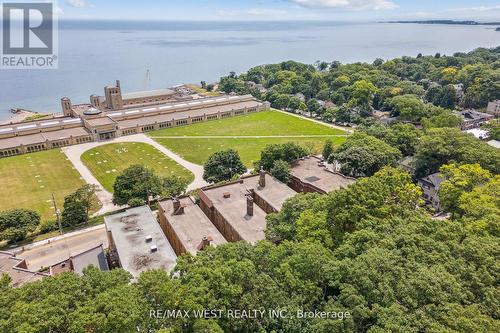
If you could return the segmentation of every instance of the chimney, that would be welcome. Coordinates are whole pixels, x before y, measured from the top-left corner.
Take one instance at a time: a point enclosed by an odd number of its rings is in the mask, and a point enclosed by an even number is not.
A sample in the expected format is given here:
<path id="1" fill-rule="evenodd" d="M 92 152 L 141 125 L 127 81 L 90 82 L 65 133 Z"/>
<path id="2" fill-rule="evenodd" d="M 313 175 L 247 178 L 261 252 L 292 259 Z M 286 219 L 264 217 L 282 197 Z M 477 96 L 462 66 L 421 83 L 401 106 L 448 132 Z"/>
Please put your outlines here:
<path id="1" fill-rule="evenodd" d="M 197 246 L 197 250 L 199 251 L 203 250 L 209 246 L 210 246 L 212 241 L 213 241 L 213 237 L 209 235 L 210 236 L 204 236 L 202 239 L 201 243 Z"/>
<path id="2" fill-rule="evenodd" d="M 247 198 L 246 202 L 247 210 L 247 215 L 249 216 L 253 216 L 253 203 L 254 201 L 252 196 L 251 195 L 247 195 L 246 198 Z"/>
<path id="3" fill-rule="evenodd" d="M 266 182 L 265 177 L 266 173 L 263 169 L 262 166 L 259 172 L 259 186 L 263 188 L 266 186 Z"/>
<path id="4" fill-rule="evenodd" d="M 184 213 L 184 209 L 185 205 L 181 204 L 180 200 L 178 198 L 174 198 L 173 200 L 172 198 L 173 204 L 173 214 L 176 215 L 181 215 Z"/>

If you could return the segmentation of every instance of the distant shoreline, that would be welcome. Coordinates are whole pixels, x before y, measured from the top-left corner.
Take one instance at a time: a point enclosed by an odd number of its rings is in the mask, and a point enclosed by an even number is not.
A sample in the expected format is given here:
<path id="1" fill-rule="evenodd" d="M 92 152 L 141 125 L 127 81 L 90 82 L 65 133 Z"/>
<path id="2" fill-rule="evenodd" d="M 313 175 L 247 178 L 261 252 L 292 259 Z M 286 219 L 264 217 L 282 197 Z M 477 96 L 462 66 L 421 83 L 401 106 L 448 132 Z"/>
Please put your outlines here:
<path id="1" fill-rule="evenodd" d="M 408 20 L 404 20 L 402 21 L 398 21 L 380 22 L 383 23 L 390 23 L 411 24 L 431 24 L 452 25 L 485 25 L 489 26 L 500 25 L 500 22 L 485 22 L 469 21 L 441 20 L 414 20 L 406 21 Z"/>

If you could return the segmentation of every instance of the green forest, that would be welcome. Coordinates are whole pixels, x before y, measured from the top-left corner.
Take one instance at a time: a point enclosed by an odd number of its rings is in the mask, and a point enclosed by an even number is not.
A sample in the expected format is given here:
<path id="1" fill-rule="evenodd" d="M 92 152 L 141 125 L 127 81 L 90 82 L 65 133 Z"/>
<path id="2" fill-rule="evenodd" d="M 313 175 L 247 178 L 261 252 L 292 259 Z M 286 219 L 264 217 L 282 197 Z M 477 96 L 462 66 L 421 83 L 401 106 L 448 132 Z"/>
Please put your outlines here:
<path id="1" fill-rule="evenodd" d="M 286 201 L 281 211 L 267 215 L 266 239 L 253 246 L 244 242 L 231 243 L 179 257 L 174 272 L 147 271 L 134 281 L 130 274 L 120 269 L 102 272 L 90 266 L 83 276 L 65 273 L 16 288 L 9 287 L 9 278 L 4 274 L 0 280 L 0 332 L 161 332 L 165 333 L 184 332 L 325 332 L 500 332 L 500 316 L 500 154 L 498 150 L 456 128 L 460 121 L 451 111 L 456 108 L 485 108 L 488 102 L 500 98 L 500 48 L 476 50 L 466 54 L 407 57 L 385 61 L 349 64 L 319 62 L 312 66 L 290 61 L 256 67 L 241 75 L 231 74 L 220 79 L 219 91 L 251 93 L 281 109 L 329 116 L 360 126 L 345 142 L 334 150 L 327 142 L 330 158 L 342 162 L 342 172 L 359 178 L 355 184 L 325 195 L 301 193 Z M 160 310 L 196 311 L 205 309 L 234 309 L 283 310 L 292 315 L 298 311 L 348 313 L 342 319 L 293 316 L 248 318 L 208 317 L 155 318 L 151 313 Z M 439 192 L 443 208 L 450 218 L 436 218 L 422 200 L 422 191 L 410 174 L 392 166 L 402 156 L 414 156 L 417 177 L 440 171 L 445 177 Z M 371 120 L 375 110 L 385 111 L 403 121 L 388 125 Z M 263 166 L 269 158 L 264 151 L 260 158 Z M 457 94 L 455 85 L 463 85 L 463 95 Z M 320 101 L 333 102 L 327 108 Z M 492 133 L 499 126 L 492 122 Z"/>

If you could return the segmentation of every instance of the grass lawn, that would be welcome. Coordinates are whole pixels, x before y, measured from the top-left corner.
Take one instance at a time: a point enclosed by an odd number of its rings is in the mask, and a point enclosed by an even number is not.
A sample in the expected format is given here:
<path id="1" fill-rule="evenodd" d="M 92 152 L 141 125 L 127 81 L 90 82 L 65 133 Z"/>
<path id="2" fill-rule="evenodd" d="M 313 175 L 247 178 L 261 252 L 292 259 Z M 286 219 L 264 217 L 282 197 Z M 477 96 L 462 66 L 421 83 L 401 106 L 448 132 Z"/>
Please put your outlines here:
<path id="1" fill-rule="evenodd" d="M 115 179 L 126 168 L 133 164 L 141 164 L 153 170 L 160 176 L 175 175 L 185 178 L 191 182 L 194 178 L 193 174 L 178 164 L 150 145 L 143 143 L 112 143 L 87 150 L 81 157 L 82 162 L 86 165 L 93 174 L 106 190 L 112 192 Z"/>
<path id="2" fill-rule="evenodd" d="M 74 191 L 85 183 L 61 150 L 57 149 L 4 158 L 0 159 L 0 178 L 2 182 L 0 189 L 0 210 L 5 210 L 15 208 L 26 208 L 38 211 L 44 220 L 51 219 L 55 219 L 52 201 L 51 200 L 51 194 L 54 193 L 58 207 L 62 209 L 64 197 Z"/>
<path id="3" fill-rule="evenodd" d="M 248 167 L 253 167 L 253 162 L 260 159 L 260 152 L 269 144 L 277 144 L 289 142 L 295 142 L 303 146 L 310 147 L 314 154 L 320 153 L 327 137 L 321 138 L 315 137 L 313 138 L 229 138 L 225 139 L 217 138 L 210 139 L 206 138 L 155 138 L 159 143 L 178 154 L 185 159 L 193 163 L 202 164 L 207 160 L 210 155 L 217 151 L 232 148 L 238 151 L 243 162 Z M 331 137 L 332 141 L 337 145 L 345 141 L 345 137 Z"/>
<path id="4" fill-rule="evenodd" d="M 194 124 L 185 126 L 170 128 L 149 132 L 150 137 L 171 136 L 252 136 L 307 135 L 345 135 L 346 132 L 313 122 L 280 112 L 276 111 L 263 111 L 245 115 Z"/>
<path id="5" fill-rule="evenodd" d="M 346 132 L 304 119 L 276 111 L 264 111 L 235 117 L 149 132 L 148 135 L 161 144 L 191 162 L 202 165 L 209 156 L 217 151 L 233 148 L 238 151 L 244 164 L 248 167 L 252 167 L 254 161 L 260 159 L 260 153 L 266 145 L 290 142 L 295 142 L 311 149 L 312 153 L 320 153 L 325 140 L 330 138 L 336 146 L 345 141 Z"/>

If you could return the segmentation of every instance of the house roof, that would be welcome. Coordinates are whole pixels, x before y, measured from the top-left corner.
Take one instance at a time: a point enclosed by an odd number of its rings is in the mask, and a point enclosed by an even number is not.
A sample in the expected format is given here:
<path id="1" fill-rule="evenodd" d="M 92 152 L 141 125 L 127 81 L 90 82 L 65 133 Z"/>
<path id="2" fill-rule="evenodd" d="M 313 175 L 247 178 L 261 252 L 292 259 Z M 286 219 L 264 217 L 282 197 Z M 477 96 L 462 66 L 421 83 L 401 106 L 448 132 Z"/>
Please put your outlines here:
<path id="1" fill-rule="evenodd" d="M 183 197 L 178 199 L 184 208 L 184 212 L 175 216 L 173 206 L 173 200 L 166 200 L 159 202 L 160 206 L 164 212 L 166 218 L 177 236 L 185 249 L 194 256 L 198 252 L 198 248 L 204 237 L 210 237 L 212 245 L 220 245 L 226 243 L 225 239 L 222 235 L 196 204 L 192 201 L 190 197 Z"/>
<path id="2" fill-rule="evenodd" d="M 310 156 L 292 162 L 291 175 L 299 179 L 301 182 L 309 184 L 317 188 L 326 193 L 346 187 L 356 181 L 354 178 L 348 177 L 338 173 L 330 171 L 325 167 L 320 159 L 314 156 Z"/>
<path id="3" fill-rule="evenodd" d="M 141 272 L 151 269 L 161 269 L 169 271 L 175 266 L 176 256 L 174 252 L 156 219 L 148 206 L 142 206 L 128 209 L 124 212 L 111 215 L 105 217 L 105 223 L 107 231 L 111 233 L 123 269 L 129 271 L 134 277 L 138 277 Z M 152 252 L 152 246 L 156 246 L 157 250 Z M 146 240 L 150 235 L 151 241 Z"/>

